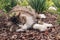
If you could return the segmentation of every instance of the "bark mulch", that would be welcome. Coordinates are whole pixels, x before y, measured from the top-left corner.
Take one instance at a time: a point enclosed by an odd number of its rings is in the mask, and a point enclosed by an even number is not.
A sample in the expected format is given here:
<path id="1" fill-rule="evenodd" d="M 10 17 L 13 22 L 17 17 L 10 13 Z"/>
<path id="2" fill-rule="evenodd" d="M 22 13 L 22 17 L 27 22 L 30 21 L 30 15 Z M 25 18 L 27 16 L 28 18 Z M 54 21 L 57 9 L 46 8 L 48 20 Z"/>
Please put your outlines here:
<path id="1" fill-rule="evenodd" d="M 44 21 L 44 22 L 51 23 L 55 26 L 51 28 L 49 28 L 45 32 L 41 32 L 37 30 L 32 29 L 32 30 L 28 30 L 24 32 L 16 32 L 15 30 L 19 27 L 8 20 L 3 16 L 0 17 L 0 40 L 60 40 L 60 25 L 59 25 L 56 23 L 57 18 L 56 17 L 57 17 L 57 15 L 46 14 L 47 18 L 41 21 Z M 9 25 L 8 23 L 10 23 Z M 12 24 L 12 25 L 11 25 Z M 48 31 L 47 31 L 48 30 Z"/>

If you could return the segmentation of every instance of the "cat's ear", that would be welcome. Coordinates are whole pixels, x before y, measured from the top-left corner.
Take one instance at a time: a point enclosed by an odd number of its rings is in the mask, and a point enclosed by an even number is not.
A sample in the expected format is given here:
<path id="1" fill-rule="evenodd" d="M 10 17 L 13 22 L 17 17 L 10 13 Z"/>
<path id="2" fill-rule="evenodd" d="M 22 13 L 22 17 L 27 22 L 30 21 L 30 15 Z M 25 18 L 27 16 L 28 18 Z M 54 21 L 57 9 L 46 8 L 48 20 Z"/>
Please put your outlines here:
<path id="1" fill-rule="evenodd" d="M 16 12 L 15 16 L 19 16 L 19 12 Z"/>
<path id="2" fill-rule="evenodd" d="M 17 12 L 15 16 L 19 17 L 21 14 L 20 12 Z"/>
<path id="3" fill-rule="evenodd" d="M 23 16 L 23 24 L 27 23 L 25 22 L 27 21 L 25 16 Z"/>

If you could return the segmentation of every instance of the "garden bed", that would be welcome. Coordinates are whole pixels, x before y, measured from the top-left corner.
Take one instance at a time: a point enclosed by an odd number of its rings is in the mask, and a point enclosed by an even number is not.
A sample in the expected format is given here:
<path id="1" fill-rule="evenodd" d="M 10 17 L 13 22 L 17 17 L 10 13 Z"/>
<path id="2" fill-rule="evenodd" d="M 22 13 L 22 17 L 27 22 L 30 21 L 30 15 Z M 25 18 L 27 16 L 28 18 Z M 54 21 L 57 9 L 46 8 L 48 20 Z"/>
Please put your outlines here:
<path id="1" fill-rule="evenodd" d="M 14 30 L 10 31 L 11 30 L 11 26 L 7 26 L 6 24 L 10 21 L 8 20 L 3 16 L 0 17 L 0 40 L 60 40 L 60 24 L 59 26 L 56 22 L 57 18 L 58 15 L 51 15 L 50 13 L 46 13 L 48 14 L 44 14 L 48 17 L 45 19 L 41 21 L 43 21 L 47 23 L 51 23 L 55 26 L 51 28 L 48 28 L 45 32 L 41 32 L 37 30 L 32 29 L 24 31 L 25 32 L 16 32 L 16 28 L 17 28 L 19 27 L 15 24 L 12 24 L 13 28 L 12 29 Z"/>

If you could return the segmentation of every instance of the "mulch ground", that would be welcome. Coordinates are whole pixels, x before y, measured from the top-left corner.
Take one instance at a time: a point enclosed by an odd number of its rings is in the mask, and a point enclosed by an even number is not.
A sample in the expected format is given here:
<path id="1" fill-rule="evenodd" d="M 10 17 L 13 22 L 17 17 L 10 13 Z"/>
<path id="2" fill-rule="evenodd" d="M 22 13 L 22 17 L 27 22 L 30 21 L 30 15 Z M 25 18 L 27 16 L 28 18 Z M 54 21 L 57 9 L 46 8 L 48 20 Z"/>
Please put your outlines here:
<path id="1" fill-rule="evenodd" d="M 35 29 L 28 30 L 24 32 L 18 32 L 14 31 L 18 28 L 18 26 L 14 24 L 7 26 L 7 23 L 10 21 L 8 20 L 3 16 L 0 17 L 0 40 L 60 40 L 60 24 L 59 26 L 56 22 L 57 18 L 56 19 L 57 15 L 46 14 L 47 18 L 42 20 L 43 21 L 47 23 L 51 23 L 55 26 L 51 28 L 48 28 L 45 32 L 41 32 L 37 30 L 33 30 Z M 11 27 L 12 26 L 14 27 Z M 11 30 L 11 28 L 12 28 L 12 29 Z M 47 30 L 48 30 L 48 31 L 47 32 Z"/>

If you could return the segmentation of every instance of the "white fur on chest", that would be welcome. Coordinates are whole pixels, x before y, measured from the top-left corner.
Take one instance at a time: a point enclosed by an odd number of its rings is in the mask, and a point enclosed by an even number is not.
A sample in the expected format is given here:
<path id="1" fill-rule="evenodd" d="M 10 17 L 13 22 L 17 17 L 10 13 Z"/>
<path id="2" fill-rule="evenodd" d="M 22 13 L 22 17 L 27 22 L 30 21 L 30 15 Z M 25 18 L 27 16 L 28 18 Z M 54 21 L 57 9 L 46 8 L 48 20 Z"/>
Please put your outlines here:
<path id="1" fill-rule="evenodd" d="M 32 16 L 28 14 L 21 14 L 21 16 L 25 16 L 26 18 L 26 24 L 31 26 L 34 22 L 34 20 L 33 16 Z"/>
<path id="2" fill-rule="evenodd" d="M 22 28 L 15 31 L 18 31 L 16 32 L 20 31 L 24 31 L 31 27 L 35 21 L 34 20 L 33 16 L 32 16 L 28 14 L 21 14 L 21 16 L 25 16 L 26 18 L 26 23 L 25 24 L 21 26 L 22 25 L 18 25 Z"/>

